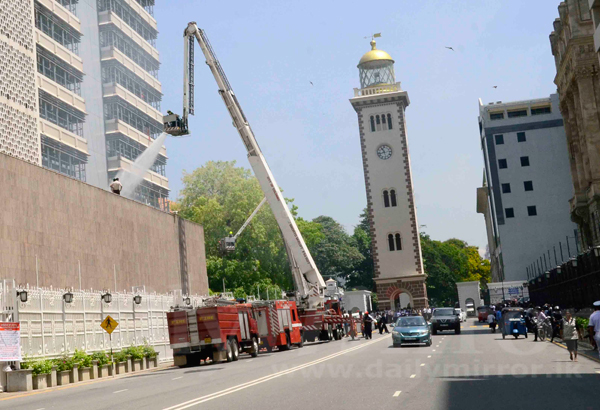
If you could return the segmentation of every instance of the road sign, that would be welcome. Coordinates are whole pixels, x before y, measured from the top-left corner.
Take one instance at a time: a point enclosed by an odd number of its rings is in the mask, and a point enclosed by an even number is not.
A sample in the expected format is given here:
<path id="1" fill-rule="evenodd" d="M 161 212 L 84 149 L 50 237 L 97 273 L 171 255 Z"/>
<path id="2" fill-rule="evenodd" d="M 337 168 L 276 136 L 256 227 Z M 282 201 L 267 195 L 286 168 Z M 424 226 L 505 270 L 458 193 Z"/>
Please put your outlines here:
<path id="1" fill-rule="evenodd" d="M 101 322 L 101 327 L 108 333 L 110 334 L 115 330 L 119 323 L 115 320 L 109 315 L 108 314 L 102 323 Z"/>

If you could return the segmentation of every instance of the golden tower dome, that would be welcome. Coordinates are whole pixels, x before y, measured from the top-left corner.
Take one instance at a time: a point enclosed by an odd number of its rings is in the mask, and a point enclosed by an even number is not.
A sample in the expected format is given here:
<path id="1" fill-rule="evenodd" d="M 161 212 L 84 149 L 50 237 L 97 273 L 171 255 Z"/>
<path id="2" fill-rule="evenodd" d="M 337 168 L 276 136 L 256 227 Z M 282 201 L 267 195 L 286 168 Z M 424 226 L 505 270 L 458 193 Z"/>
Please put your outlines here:
<path id="1" fill-rule="evenodd" d="M 367 64 L 370 66 L 378 66 L 377 62 L 387 63 L 389 62 L 394 63 L 394 61 L 390 55 L 386 52 L 382 50 L 377 50 L 375 39 L 370 42 L 372 49 L 368 52 L 363 55 L 358 64 L 358 68 L 367 63 L 375 63 L 373 64 Z"/>

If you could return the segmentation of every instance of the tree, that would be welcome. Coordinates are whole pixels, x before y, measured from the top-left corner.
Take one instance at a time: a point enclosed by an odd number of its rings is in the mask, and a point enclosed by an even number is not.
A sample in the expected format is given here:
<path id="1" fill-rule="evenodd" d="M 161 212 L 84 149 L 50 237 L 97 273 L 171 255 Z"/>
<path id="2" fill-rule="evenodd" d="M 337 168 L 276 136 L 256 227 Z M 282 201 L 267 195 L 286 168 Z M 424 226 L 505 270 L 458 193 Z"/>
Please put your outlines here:
<path id="1" fill-rule="evenodd" d="M 367 209 L 365 208 L 360 216 L 360 223 L 354 228 L 353 238 L 358 250 L 363 257 L 362 261 L 356 264 L 351 272 L 346 277 L 347 282 L 346 286 L 350 288 L 355 287 L 362 287 L 375 292 L 375 284 L 373 279 L 374 275 L 374 265 L 372 253 L 372 241 L 370 233 L 370 225 L 369 223 Z"/>

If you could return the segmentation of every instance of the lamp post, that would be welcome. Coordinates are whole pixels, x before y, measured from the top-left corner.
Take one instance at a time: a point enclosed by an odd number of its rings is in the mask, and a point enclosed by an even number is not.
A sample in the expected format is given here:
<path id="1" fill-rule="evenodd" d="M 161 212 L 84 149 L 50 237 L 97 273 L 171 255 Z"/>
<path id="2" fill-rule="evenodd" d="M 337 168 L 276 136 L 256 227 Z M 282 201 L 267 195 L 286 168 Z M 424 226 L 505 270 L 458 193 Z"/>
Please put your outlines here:
<path id="1" fill-rule="evenodd" d="M 69 291 L 64 294 L 63 295 L 63 299 L 65 302 L 65 303 L 69 304 L 73 302 L 73 294 Z"/>
<path id="2" fill-rule="evenodd" d="M 26 290 L 18 291 L 18 289 L 16 293 L 17 295 L 17 296 L 22 303 L 26 303 L 28 299 L 28 293 Z"/>
<path id="3" fill-rule="evenodd" d="M 140 295 L 135 295 L 133 298 L 133 300 L 136 305 L 140 305 L 142 300 L 142 296 Z"/>
<path id="4" fill-rule="evenodd" d="M 108 292 L 107 292 L 101 296 L 102 300 L 106 303 L 108 304 L 112 302 L 112 295 Z"/>

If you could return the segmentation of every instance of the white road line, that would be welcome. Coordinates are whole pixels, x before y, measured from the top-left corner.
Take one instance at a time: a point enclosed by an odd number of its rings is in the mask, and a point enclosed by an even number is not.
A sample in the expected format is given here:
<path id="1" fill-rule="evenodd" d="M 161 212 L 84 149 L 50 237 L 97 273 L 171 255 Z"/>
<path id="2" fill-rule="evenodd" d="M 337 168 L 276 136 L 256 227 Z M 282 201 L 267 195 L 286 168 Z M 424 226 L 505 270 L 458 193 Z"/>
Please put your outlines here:
<path id="1" fill-rule="evenodd" d="M 124 390 L 119 390 L 112 393 L 115 394 L 127 391 L 130 389 L 122 389 Z"/>
<path id="2" fill-rule="evenodd" d="M 401 391 L 396 391 L 393 395 L 393 397 L 398 397 L 401 393 Z"/>
<path id="3" fill-rule="evenodd" d="M 425 363 L 423 363 L 420 365 L 421 367 L 425 366 Z"/>
<path id="4" fill-rule="evenodd" d="M 45 410 L 45 408 L 38 408 L 40 409 L 35 409 L 38 410 Z"/>
<path id="5" fill-rule="evenodd" d="M 252 359 L 248 360 L 247 359 L 246 363 L 249 363 L 253 361 Z"/>
<path id="6" fill-rule="evenodd" d="M 428 354 L 427 358 L 431 358 L 433 356 L 429 355 Z"/>
<path id="7" fill-rule="evenodd" d="M 416 374 L 412 374 L 410 377 L 411 379 L 416 377 Z"/>
<path id="8" fill-rule="evenodd" d="M 316 365 L 356 350 L 361 349 L 371 344 L 386 340 L 387 340 L 387 337 L 383 337 L 333 354 L 292 368 L 265 376 L 252 381 L 228 388 L 221 391 L 203 396 L 163 409 L 164 410 L 183 410 L 193 406 L 227 395 L 271 380 L 285 375 L 290 374 L 308 367 Z"/>
<path id="9" fill-rule="evenodd" d="M 182 376 L 174 378 L 171 380 L 176 380 L 181 379 L 184 377 Z"/>
<path id="10" fill-rule="evenodd" d="M 434 349 L 431 351 L 435 352 L 437 350 Z"/>

